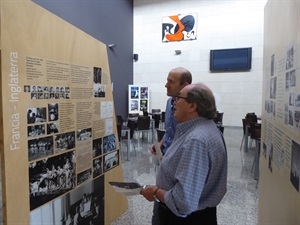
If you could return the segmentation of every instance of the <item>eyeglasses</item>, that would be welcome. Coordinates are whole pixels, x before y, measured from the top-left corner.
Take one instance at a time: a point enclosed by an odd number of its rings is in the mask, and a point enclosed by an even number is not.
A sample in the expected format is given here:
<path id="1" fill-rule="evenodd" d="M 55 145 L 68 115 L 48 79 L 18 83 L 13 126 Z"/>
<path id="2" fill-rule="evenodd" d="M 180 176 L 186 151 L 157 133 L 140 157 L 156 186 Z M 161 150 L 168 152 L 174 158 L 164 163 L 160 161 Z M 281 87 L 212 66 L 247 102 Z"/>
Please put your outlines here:
<path id="1" fill-rule="evenodd" d="M 175 96 L 174 98 L 174 102 L 175 100 L 176 102 L 180 99 L 183 99 L 188 100 L 188 98 L 187 97 L 183 97 L 178 95 L 179 96 Z"/>

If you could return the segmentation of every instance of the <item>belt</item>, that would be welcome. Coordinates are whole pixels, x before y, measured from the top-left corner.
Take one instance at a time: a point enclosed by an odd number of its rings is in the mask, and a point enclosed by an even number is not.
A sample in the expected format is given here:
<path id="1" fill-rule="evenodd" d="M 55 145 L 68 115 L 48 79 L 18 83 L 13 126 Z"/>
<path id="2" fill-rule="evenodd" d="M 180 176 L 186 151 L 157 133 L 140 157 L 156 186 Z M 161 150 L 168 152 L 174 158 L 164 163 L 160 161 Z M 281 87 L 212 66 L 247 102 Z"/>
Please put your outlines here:
<path id="1" fill-rule="evenodd" d="M 198 210 L 191 213 L 199 213 L 206 212 L 212 209 L 215 209 L 215 207 L 209 208 L 211 207 L 207 207 L 207 208 L 200 210 Z M 160 207 L 165 210 L 172 212 L 167 206 L 165 203 L 159 202 L 158 202 Z"/>

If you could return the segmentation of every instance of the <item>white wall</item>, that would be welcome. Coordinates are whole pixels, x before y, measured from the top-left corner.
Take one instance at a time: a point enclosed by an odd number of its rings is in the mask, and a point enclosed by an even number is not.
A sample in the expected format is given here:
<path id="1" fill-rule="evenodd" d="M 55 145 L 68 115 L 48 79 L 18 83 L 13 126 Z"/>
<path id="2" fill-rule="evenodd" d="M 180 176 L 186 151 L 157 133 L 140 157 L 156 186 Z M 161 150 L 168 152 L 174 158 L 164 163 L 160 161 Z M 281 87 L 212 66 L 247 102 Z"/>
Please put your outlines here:
<path id="1" fill-rule="evenodd" d="M 138 61 L 134 63 L 134 84 L 150 86 L 150 109 L 155 108 L 165 109 L 165 104 L 167 99 L 165 87 L 166 78 L 168 73 L 172 68 L 180 66 L 185 67 L 191 71 L 193 76 L 193 83 L 199 82 L 203 82 L 209 86 L 213 91 L 216 98 L 218 110 L 224 112 L 223 122 L 225 126 L 242 126 L 242 119 L 247 112 L 255 112 L 261 116 L 262 89 L 262 68 L 263 46 L 263 16 L 266 0 L 196 0 L 192 1 L 184 0 L 134 0 L 134 52 L 139 55 Z M 230 48 L 238 48 L 241 47 L 252 47 L 252 68 L 250 72 L 220 73 L 211 73 L 209 70 L 209 53 L 210 49 Z M 197 40 L 166 43 L 162 43 L 162 17 L 166 16 L 190 13 L 197 13 Z M 182 51 L 181 55 L 175 55 L 175 49 L 179 49 Z"/>

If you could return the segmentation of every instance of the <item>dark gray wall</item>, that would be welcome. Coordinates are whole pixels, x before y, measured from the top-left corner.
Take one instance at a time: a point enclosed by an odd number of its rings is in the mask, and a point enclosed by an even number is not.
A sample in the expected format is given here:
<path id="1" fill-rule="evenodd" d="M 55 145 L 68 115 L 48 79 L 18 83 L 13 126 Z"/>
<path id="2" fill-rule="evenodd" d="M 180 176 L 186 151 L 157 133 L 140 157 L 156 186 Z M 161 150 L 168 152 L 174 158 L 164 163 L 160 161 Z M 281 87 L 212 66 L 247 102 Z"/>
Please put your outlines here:
<path id="1" fill-rule="evenodd" d="M 133 84 L 133 0 L 85 0 L 79 1 L 61 0 L 57 1 L 41 0 L 34 0 L 34 2 L 68 22 L 107 45 L 112 44 L 116 44 L 116 47 L 112 50 L 108 48 L 108 55 L 111 77 L 113 84 L 113 92 L 116 113 L 126 118 L 128 113 L 128 84 Z"/>

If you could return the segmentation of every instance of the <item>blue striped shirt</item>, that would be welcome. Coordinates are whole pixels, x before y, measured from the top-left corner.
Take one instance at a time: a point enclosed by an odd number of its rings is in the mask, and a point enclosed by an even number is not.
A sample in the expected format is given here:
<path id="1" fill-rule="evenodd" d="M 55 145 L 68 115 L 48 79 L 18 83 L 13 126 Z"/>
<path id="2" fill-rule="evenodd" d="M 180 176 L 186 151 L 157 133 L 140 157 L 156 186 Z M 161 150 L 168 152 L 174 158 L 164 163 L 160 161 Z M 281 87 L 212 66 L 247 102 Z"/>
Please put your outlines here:
<path id="1" fill-rule="evenodd" d="M 174 117 L 174 114 L 172 97 L 170 98 L 169 98 L 166 105 L 165 116 L 165 128 L 166 132 L 163 138 L 162 149 L 163 153 L 165 154 L 168 148 L 171 144 L 173 140 L 177 123 Z"/>
<path id="2" fill-rule="evenodd" d="M 223 138 L 215 123 L 211 120 L 199 117 L 179 124 L 177 126 L 175 136 L 171 145 L 162 160 L 156 178 L 156 186 L 167 191 L 164 196 L 165 203 L 174 214 L 181 217 L 185 217 L 195 211 L 217 206 L 225 195 L 227 188 L 227 153 Z"/>

